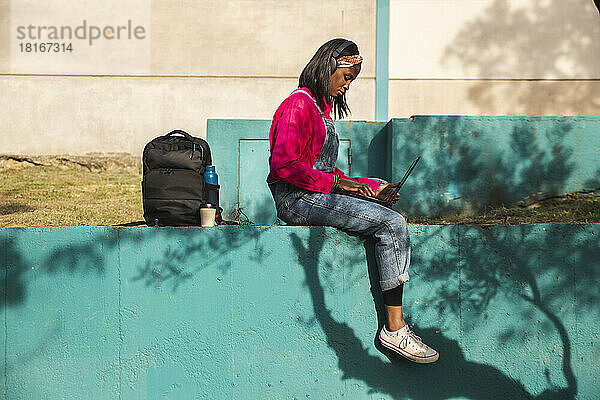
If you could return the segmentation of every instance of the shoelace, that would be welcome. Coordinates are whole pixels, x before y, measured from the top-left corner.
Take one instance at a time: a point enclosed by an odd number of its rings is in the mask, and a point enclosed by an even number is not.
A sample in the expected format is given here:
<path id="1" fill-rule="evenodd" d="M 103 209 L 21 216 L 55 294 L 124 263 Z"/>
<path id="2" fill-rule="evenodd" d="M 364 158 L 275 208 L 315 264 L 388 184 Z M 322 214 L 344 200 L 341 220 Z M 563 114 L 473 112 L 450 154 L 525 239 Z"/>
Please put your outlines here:
<path id="1" fill-rule="evenodd" d="M 408 328 L 407 331 L 402 339 L 399 344 L 399 347 L 403 349 L 408 345 L 408 341 L 409 337 L 411 338 L 417 343 L 418 347 L 423 348 L 424 344 L 421 338 Z"/>

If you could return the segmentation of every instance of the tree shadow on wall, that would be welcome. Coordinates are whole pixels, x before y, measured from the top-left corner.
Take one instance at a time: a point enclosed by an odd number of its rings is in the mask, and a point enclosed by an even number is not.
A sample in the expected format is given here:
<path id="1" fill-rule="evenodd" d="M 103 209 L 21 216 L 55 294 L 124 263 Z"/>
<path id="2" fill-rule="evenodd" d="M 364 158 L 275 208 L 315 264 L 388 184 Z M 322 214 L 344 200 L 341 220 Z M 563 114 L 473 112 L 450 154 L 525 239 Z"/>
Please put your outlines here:
<path id="1" fill-rule="evenodd" d="M 241 247 L 251 242 L 255 242 L 254 252 L 250 255 L 249 259 L 260 263 L 264 253 L 264 248 L 259 239 L 266 229 L 248 228 L 241 226 L 232 226 L 219 228 L 191 228 L 188 235 L 183 235 L 179 229 L 173 228 L 158 228 L 161 242 L 169 243 L 157 256 L 146 258 L 144 263 L 136 266 L 137 271 L 133 281 L 141 281 L 148 287 L 155 286 L 170 287 L 173 292 L 186 281 L 193 279 L 196 274 L 207 267 L 215 268 L 224 274 L 231 266 L 229 256 Z"/>
<path id="2" fill-rule="evenodd" d="M 103 232 L 96 234 L 72 236 L 73 241 L 58 240 L 54 243 L 39 242 L 35 230 L 21 229 L 4 229 L 5 234 L 3 246 L 6 255 L 5 274 L 2 279 L 2 287 L 6 288 L 5 296 L 0 296 L 0 304 L 5 304 L 9 306 L 22 304 L 27 299 L 27 282 L 31 280 L 26 275 L 35 269 L 45 274 L 53 274 L 65 272 L 84 275 L 91 273 L 103 274 L 107 265 L 104 252 L 116 248 L 118 241 L 118 232 L 115 230 L 111 232 Z M 44 255 L 39 258 L 31 257 L 38 251 L 43 251 Z"/>
<path id="3" fill-rule="evenodd" d="M 38 229 L 8 229 L 0 230 L 2 237 L 0 241 L 0 249 L 4 251 L 3 255 L 3 273 L 0 282 L 0 306 L 5 307 L 15 307 L 26 304 L 30 285 L 34 284 L 38 279 L 40 274 L 55 274 L 68 273 L 86 275 L 90 273 L 103 274 L 106 266 L 103 259 L 102 250 L 106 248 L 112 248 L 117 245 L 118 237 L 116 232 L 106 235 L 100 234 L 81 237 L 73 237 L 73 242 L 69 243 L 63 239 L 53 243 L 43 242 L 38 235 Z M 59 337 L 64 328 L 59 317 L 36 326 L 36 338 L 28 340 L 33 344 L 16 357 L 7 358 L 0 368 L 4 376 L 14 367 L 25 365 L 38 359 L 52 343 L 60 341 Z M 61 291 L 65 285 L 65 281 L 57 277 L 57 284 L 51 286 L 53 290 Z M 46 253 L 42 258 L 35 257 L 38 250 Z M 18 315 L 16 320 L 20 320 L 22 316 Z"/>
<path id="4" fill-rule="evenodd" d="M 529 200 L 552 195 L 564 194 L 575 169 L 574 151 L 562 143 L 572 130 L 572 124 L 566 123 L 545 125 L 543 133 L 537 132 L 536 125 L 528 121 L 508 119 L 494 120 L 482 123 L 458 117 L 441 117 L 437 118 L 417 118 L 407 126 L 399 124 L 401 130 L 406 129 L 409 133 L 402 137 L 394 150 L 394 179 L 399 179 L 407 165 L 418 155 L 423 155 L 421 160 L 400 192 L 401 196 L 396 207 L 408 216 L 440 216 L 463 212 L 479 214 L 491 208 L 513 205 Z M 508 135 L 494 135 L 489 133 L 508 124 L 512 127 Z M 600 185 L 600 180 L 585 182 Z"/>
<path id="5" fill-rule="evenodd" d="M 104 275 L 110 276 L 113 284 L 121 284 L 120 276 L 135 275 L 129 282 L 138 281 L 150 290 L 157 287 L 167 289 L 164 297 L 171 297 L 183 284 L 198 280 L 198 274 L 204 269 L 209 267 L 225 272 L 232 266 L 229 256 L 242 246 L 255 242 L 252 258 L 260 263 L 265 251 L 259 239 L 266 229 L 231 227 L 205 229 L 199 228 L 150 228 L 80 227 L 76 228 L 64 228 L 65 235 L 40 232 L 36 229 L 0 229 L 0 249 L 6 251 L 0 257 L 4 263 L 0 287 L 0 306 L 15 308 L 10 313 L 10 326 L 22 318 L 35 321 L 42 312 L 47 323 L 39 323 L 26 332 L 35 333 L 26 342 L 18 357 L 13 352 L 0 367 L 0 374 L 7 375 L 39 362 L 40 356 L 50 349 L 55 352 L 57 343 L 65 343 L 69 336 L 61 316 L 61 308 L 46 307 L 35 285 L 45 294 L 50 290 L 61 294 L 57 296 L 50 294 L 51 302 L 54 297 L 68 304 L 68 294 L 73 292 L 73 303 L 90 302 L 89 298 L 76 298 L 89 290 L 93 294 Z M 51 284 L 38 282 L 46 275 L 51 276 L 54 280 Z M 109 301 L 102 300 L 97 305 L 110 311 Z M 75 284 L 69 276 L 90 278 Z M 25 316 L 16 313 L 24 304 L 28 309 Z M 119 360 L 116 368 L 127 367 L 127 360 Z M 79 235 L 67 232 L 74 229 L 80 229 Z M 106 295 L 113 298 L 119 294 L 115 291 Z M 15 387 L 10 386 L 6 389 L 14 394 Z M 114 272 L 123 260 L 119 273 Z M 125 269 L 134 268 L 134 275 Z M 24 332 L 17 328 L 16 334 Z M 81 284 L 88 286 L 82 289 Z"/>
<path id="6" fill-rule="evenodd" d="M 493 366 L 466 360 L 463 350 L 457 341 L 437 332 L 432 328 L 415 328 L 426 343 L 430 343 L 441 352 L 440 361 L 426 366 L 413 364 L 388 352 L 375 341 L 376 347 L 389 358 L 391 365 L 370 354 L 348 324 L 336 321 L 325 304 L 324 289 L 318 269 L 320 255 L 326 236 L 323 228 L 311 228 L 310 236 L 305 244 L 295 233 L 290 237 L 306 276 L 306 281 L 312 298 L 315 315 L 327 338 L 328 345 L 339 357 L 338 363 L 344 379 L 361 380 L 370 387 L 370 393 L 384 393 L 398 399 L 444 399 L 462 396 L 471 399 L 510 398 L 573 399 L 577 392 L 577 383 L 571 364 L 571 342 L 566 329 L 553 308 L 556 302 L 565 301 L 563 290 L 573 290 L 575 284 L 566 277 L 550 290 L 535 279 L 538 274 L 557 272 L 558 265 L 552 263 L 546 267 L 527 262 L 532 258 L 525 249 L 542 249 L 546 246 L 556 246 L 562 239 L 560 231 L 550 235 L 547 243 L 538 243 L 536 236 L 526 233 L 507 242 L 502 236 L 487 244 L 503 249 L 516 246 L 519 240 L 525 240 L 523 252 L 513 258 L 511 271 L 526 289 L 519 297 L 548 318 L 543 328 L 557 330 L 563 345 L 561 370 L 567 383 L 567 388 L 552 384 L 546 370 L 547 389 L 535 396 L 528 392 L 524 385 Z M 447 318 L 455 319 L 461 307 L 473 306 L 482 314 L 501 289 L 516 291 L 513 284 L 502 276 L 504 271 L 492 264 L 480 274 L 477 269 L 486 266 L 477 261 L 490 252 L 477 243 L 483 231 L 473 228 L 470 241 L 461 244 L 461 249 L 467 249 L 467 255 L 441 253 L 429 261 L 422 276 L 429 281 L 439 283 L 450 279 L 447 270 L 433 267 L 454 262 L 463 266 L 464 274 L 460 288 L 461 292 L 441 290 L 430 294 L 432 299 L 421 299 L 422 303 L 429 300 L 440 312 L 440 320 Z M 385 315 L 378 283 L 378 275 L 373 256 L 372 244 L 366 243 L 371 288 L 380 327 L 385 322 Z M 572 263 L 596 261 L 600 255 L 599 245 L 580 239 L 582 251 Z M 514 346 L 524 346 L 517 341 L 521 333 L 509 329 L 497 334 L 505 342 L 515 341 Z M 582 289 L 580 301 L 592 301 L 597 304 L 598 296 L 591 284 Z M 585 271 L 586 281 L 595 282 L 599 273 L 593 267 Z M 557 260 L 564 255 L 559 253 L 543 255 L 540 261 Z M 437 235 L 434 231 L 430 237 L 423 237 L 420 244 L 424 246 Z M 575 248 L 571 246 L 561 246 L 566 250 Z M 333 265 L 327 265 L 322 270 L 328 270 Z M 421 264 L 417 256 L 414 263 Z"/>
<path id="7" fill-rule="evenodd" d="M 495 78 L 512 77 L 512 71 L 518 71 L 518 78 L 530 79 L 547 78 L 597 78 L 600 26 L 600 17 L 594 5 L 600 9 L 598 0 L 572 1 L 554 0 L 527 2 L 531 7 L 517 8 L 506 0 L 495 0 L 480 16 L 465 24 L 445 50 L 441 60 L 441 64 L 458 63 L 465 70 L 472 71 L 480 78 Z M 600 96 L 595 86 L 588 81 L 554 83 L 560 86 L 560 90 L 540 83 L 516 83 L 504 85 L 500 92 L 497 86 L 486 82 L 474 84 L 469 91 L 470 101 L 492 111 L 501 106 L 504 114 L 531 114 L 533 109 L 538 114 L 558 113 L 562 115 L 578 115 L 583 110 L 596 110 L 587 114 L 600 114 Z"/>
<path id="8" fill-rule="evenodd" d="M 519 226 L 483 229 L 472 226 L 457 226 L 458 251 L 439 253 L 425 262 L 424 255 L 416 251 L 413 258 L 416 265 L 425 265 L 420 278 L 432 283 L 447 280 L 460 280 L 460 285 L 443 285 L 429 301 L 439 316 L 468 314 L 473 318 L 463 326 L 464 333 L 477 336 L 477 325 L 499 321 L 503 323 L 502 328 L 492 337 L 487 338 L 503 345 L 499 352 L 511 348 L 521 349 L 535 346 L 531 331 L 547 336 L 553 333 L 558 335 L 562 352 L 556 362 L 560 362 L 561 376 L 550 377 L 550 370 L 534 363 L 529 364 L 530 369 L 545 377 L 547 389 L 535 397 L 543 399 L 564 399 L 575 398 L 578 388 L 576 376 L 572 366 L 573 346 L 569 332 L 574 332 L 579 317 L 590 312 L 598 313 L 598 293 L 590 282 L 597 282 L 600 277 L 598 262 L 600 258 L 600 246 L 596 238 L 596 229 L 594 225 L 577 228 L 571 225 L 523 225 Z M 421 236 L 419 242 L 424 246 L 436 239 L 437 232 L 433 231 L 427 236 Z M 497 302 L 500 298 L 517 307 L 501 309 L 507 313 L 498 313 Z M 440 266 L 457 265 L 454 276 Z M 514 320 L 527 321 L 524 328 L 519 329 Z M 513 362 L 515 370 L 521 366 Z M 573 229 L 580 230 L 573 235 Z"/>
<path id="9" fill-rule="evenodd" d="M 0 297 L 0 305 L 18 305 L 26 302 L 28 289 L 27 285 L 34 281 L 26 275 L 31 272 L 33 267 L 44 274 L 58 274 L 69 273 L 84 276 L 90 273 L 104 274 L 107 268 L 116 269 L 115 261 L 121 257 L 121 252 L 127 248 L 139 253 L 139 262 L 133 264 L 137 272 L 133 280 L 143 281 L 146 286 L 154 286 L 158 283 L 174 292 L 183 283 L 191 279 L 200 271 L 210 265 L 224 271 L 230 267 L 226 255 L 251 241 L 258 242 L 265 229 L 245 229 L 241 227 L 223 227 L 225 233 L 219 234 L 219 228 L 208 229 L 196 228 L 174 228 L 170 227 L 148 228 L 99 227 L 94 229 L 88 228 L 74 228 L 83 230 L 81 235 L 74 235 L 67 241 L 55 235 L 55 242 L 36 243 L 34 236 L 25 229 L 5 230 L 4 243 L 0 244 L 6 253 L 6 272 L 0 283 L 1 287 L 6 289 L 5 295 Z M 259 261 L 263 254 L 262 245 L 257 245 L 253 257 Z M 154 240 L 158 245 L 154 247 L 139 246 Z M 42 252 L 40 257 L 32 257 L 32 252 Z M 210 256 L 205 258 L 206 249 L 211 249 Z M 22 243 L 35 243 L 31 248 Z M 143 252 L 154 251 L 151 255 Z"/>

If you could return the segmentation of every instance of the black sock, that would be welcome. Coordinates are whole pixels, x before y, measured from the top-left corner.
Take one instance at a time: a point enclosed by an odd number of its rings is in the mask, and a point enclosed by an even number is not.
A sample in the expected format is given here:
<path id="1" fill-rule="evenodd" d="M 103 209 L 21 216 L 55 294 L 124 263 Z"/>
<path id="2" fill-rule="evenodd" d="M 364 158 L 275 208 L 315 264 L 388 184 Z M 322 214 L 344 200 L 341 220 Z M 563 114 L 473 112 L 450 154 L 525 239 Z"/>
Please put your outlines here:
<path id="1" fill-rule="evenodd" d="M 401 284 L 395 288 L 388 290 L 382 291 L 384 302 L 385 305 L 390 306 L 402 306 L 403 284 Z"/>

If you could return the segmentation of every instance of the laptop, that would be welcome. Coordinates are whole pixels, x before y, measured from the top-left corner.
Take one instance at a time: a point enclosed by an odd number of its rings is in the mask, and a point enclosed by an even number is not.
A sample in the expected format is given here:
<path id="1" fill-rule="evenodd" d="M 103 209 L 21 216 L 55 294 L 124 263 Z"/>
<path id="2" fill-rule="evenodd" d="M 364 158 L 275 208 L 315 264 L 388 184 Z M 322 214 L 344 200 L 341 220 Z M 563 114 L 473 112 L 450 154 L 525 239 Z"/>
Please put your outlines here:
<path id="1" fill-rule="evenodd" d="M 361 194 L 342 191 L 338 193 L 342 194 L 347 195 L 374 202 L 383 205 L 387 207 L 391 207 L 393 203 L 392 201 L 396 196 L 403 185 L 417 164 L 421 157 L 419 155 L 412 163 L 400 181 L 398 185 L 393 192 L 389 197 L 390 201 L 385 201 L 372 197 L 365 196 Z"/>

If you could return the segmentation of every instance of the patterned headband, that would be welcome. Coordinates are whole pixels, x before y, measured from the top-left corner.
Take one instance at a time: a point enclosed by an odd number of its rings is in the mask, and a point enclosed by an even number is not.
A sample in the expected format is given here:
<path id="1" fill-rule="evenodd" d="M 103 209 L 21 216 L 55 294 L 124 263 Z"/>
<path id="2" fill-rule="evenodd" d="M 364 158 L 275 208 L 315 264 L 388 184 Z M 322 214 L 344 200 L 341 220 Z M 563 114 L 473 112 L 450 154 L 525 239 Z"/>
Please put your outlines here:
<path id="1" fill-rule="evenodd" d="M 363 59 L 364 58 L 360 55 L 354 55 L 350 56 L 343 56 L 338 58 L 337 61 L 337 66 L 338 68 L 343 67 L 351 67 L 358 64 L 362 63 Z"/>

